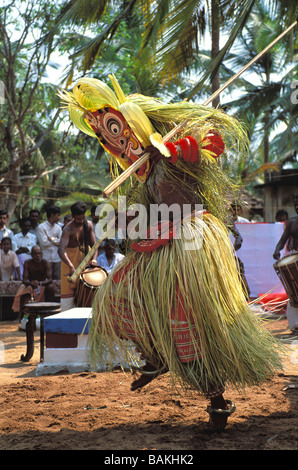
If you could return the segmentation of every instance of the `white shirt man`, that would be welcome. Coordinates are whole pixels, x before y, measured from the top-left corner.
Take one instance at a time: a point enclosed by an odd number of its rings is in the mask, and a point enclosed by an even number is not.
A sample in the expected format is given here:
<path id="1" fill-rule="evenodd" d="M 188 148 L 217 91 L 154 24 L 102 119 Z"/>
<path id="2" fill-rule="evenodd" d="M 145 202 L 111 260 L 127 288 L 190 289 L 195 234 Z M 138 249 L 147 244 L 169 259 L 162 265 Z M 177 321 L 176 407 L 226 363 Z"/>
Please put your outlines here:
<path id="1" fill-rule="evenodd" d="M 37 245 L 37 238 L 35 234 L 30 233 L 31 226 L 31 222 L 29 218 L 25 218 L 20 221 L 21 232 L 20 232 L 13 236 L 12 241 L 12 250 L 17 254 L 20 266 L 21 277 L 23 274 L 23 266 L 25 261 L 31 258 L 31 250 L 33 246 Z"/>
<path id="2" fill-rule="evenodd" d="M 21 278 L 18 258 L 16 254 L 11 249 L 11 239 L 7 237 L 7 238 L 2 239 L 1 243 L 0 256 L 0 280 L 5 282 L 13 280 L 15 272 L 15 277 L 18 281 Z"/>
<path id="3" fill-rule="evenodd" d="M 97 264 L 101 267 L 103 268 L 110 274 L 115 267 L 124 257 L 124 255 L 120 253 L 115 252 L 116 242 L 112 239 L 104 242 L 104 248 L 105 252 L 101 254 L 97 257 Z"/>
<path id="4" fill-rule="evenodd" d="M 0 213 L 0 242 L 3 238 L 8 237 L 12 239 L 13 235 L 13 234 L 12 230 L 11 230 L 5 226 L 6 221 L 7 223 L 7 217 L 8 219 L 7 213 L 5 210 L 1 210 Z"/>
<path id="5" fill-rule="evenodd" d="M 38 242 L 42 250 L 43 254 L 43 259 L 47 260 L 51 264 L 52 272 L 52 276 L 53 280 L 61 279 L 61 260 L 58 254 L 58 249 L 62 233 L 62 228 L 58 223 L 60 216 L 60 209 L 54 206 L 55 207 L 50 207 L 47 211 L 47 220 L 39 225 L 37 229 L 37 234 Z"/>
<path id="6" fill-rule="evenodd" d="M 21 252 L 22 248 L 27 248 L 29 252 L 23 252 L 22 254 L 24 255 L 25 259 L 30 259 L 31 257 L 31 250 L 33 246 L 37 245 L 37 236 L 29 232 L 25 234 L 22 232 L 20 232 L 13 236 L 12 243 L 12 245 L 13 251 L 19 254 L 18 252 L 19 250 L 21 255 Z"/>

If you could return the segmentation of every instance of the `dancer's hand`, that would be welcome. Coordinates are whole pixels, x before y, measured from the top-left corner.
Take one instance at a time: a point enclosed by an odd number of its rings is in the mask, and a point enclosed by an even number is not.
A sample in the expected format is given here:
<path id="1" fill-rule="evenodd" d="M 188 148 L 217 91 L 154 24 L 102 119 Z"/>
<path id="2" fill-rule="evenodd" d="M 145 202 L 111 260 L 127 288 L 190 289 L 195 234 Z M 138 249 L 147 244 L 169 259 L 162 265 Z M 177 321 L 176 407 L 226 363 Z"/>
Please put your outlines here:
<path id="1" fill-rule="evenodd" d="M 167 160 L 167 157 L 163 156 L 158 149 L 154 145 L 150 145 L 145 148 L 145 153 L 149 153 L 150 155 L 150 160 L 154 162 L 154 163 L 158 163 L 158 161 L 162 159 Z"/>

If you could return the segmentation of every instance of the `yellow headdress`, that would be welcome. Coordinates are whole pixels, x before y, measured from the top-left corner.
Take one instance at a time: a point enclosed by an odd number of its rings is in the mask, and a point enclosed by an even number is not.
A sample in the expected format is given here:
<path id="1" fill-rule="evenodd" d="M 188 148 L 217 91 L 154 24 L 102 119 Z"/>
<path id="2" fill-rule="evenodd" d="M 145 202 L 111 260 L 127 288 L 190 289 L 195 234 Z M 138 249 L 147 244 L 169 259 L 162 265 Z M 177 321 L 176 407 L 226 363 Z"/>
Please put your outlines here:
<path id="1" fill-rule="evenodd" d="M 162 136 L 156 132 L 147 116 L 139 105 L 125 96 L 115 76 L 109 75 L 115 92 L 107 85 L 101 81 L 93 78 L 82 78 L 74 85 L 72 93 L 67 92 L 59 93 L 60 97 L 67 103 L 70 117 L 75 126 L 88 135 L 97 137 L 103 147 L 116 159 L 123 171 L 144 154 L 145 148 L 150 145 L 155 146 L 165 157 L 170 157 L 170 152 L 162 142 Z M 137 179 L 143 183 L 146 179 L 150 164 L 148 160 L 136 174 Z"/>

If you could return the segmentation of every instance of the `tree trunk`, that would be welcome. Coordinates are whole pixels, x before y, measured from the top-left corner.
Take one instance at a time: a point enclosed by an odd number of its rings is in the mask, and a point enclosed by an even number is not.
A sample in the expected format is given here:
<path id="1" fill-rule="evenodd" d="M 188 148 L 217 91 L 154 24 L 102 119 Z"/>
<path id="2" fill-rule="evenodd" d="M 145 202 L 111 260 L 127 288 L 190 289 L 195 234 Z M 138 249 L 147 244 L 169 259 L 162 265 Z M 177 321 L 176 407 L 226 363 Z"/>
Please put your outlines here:
<path id="1" fill-rule="evenodd" d="M 15 167 L 14 164 L 18 160 L 19 156 L 19 152 L 14 140 L 12 129 L 12 126 L 9 122 L 5 129 L 5 136 L 4 140 L 7 148 L 10 155 L 10 165 L 7 172 L 5 176 L 1 182 L 0 189 L 2 197 L 2 209 L 6 209 L 8 213 L 7 225 L 9 225 L 10 220 L 14 214 L 15 210 L 21 190 L 23 189 L 19 179 L 20 175 L 20 166 Z"/>
<path id="2" fill-rule="evenodd" d="M 270 115 L 270 111 L 265 111 L 264 116 L 264 138 L 263 142 L 264 162 L 265 164 L 269 162 L 270 158 L 270 150 L 269 135 Z M 269 220 L 268 208 L 271 206 L 271 202 L 268 199 L 268 192 L 264 190 L 264 206 L 265 222 L 272 222 L 272 220 Z M 270 82 L 270 71 L 269 56 L 268 54 L 265 56 L 266 60 L 266 87 Z M 265 169 L 264 174 L 264 183 L 266 184 L 269 180 L 269 173 Z"/>
<path id="3" fill-rule="evenodd" d="M 219 47 L 220 33 L 220 15 L 219 0 L 212 0 L 211 5 L 211 59 L 214 60 L 218 54 L 220 49 Z M 212 94 L 220 88 L 220 71 L 219 68 L 212 80 Z M 220 102 L 219 96 L 212 101 L 212 106 L 215 108 L 219 106 Z"/>
<path id="4" fill-rule="evenodd" d="M 264 163 L 268 163 L 269 161 L 269 129 L 270 113 L 267 111 L 266 110 L 264 117 L 264 148 L 263 146 L 264 152 Z M 265 181 L 269 180 L 268 179 L 268 173 L 266 170 L 264 174 L 265 176 Z"/>

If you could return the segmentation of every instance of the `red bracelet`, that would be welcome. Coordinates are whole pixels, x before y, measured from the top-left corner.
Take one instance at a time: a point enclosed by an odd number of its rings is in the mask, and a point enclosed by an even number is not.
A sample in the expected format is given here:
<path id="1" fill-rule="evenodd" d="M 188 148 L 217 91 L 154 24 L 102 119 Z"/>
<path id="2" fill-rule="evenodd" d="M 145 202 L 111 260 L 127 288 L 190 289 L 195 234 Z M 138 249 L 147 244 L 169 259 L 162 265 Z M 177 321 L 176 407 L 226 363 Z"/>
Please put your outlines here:
<path id="1" fill-rule="evenodd" d="M 225 145 L 221 136 L 212 130 L 213 133 L 204 139 L 202 140 L 206 140 L 208 139 L 210 143 L 206 146 L 204 148 L 214 153 L 216 155 L 211 155 L 215 158 L 219 157 L 224 151 L 225 147 Z"/>
<path id="2" fill-rule="evenodd" d="M 191 136 L 186 136 L 186 139 L 190 142 L 191 150 L 190 158 L 190 162 L 193 162 L 191 163 L 198 161 L 198 146 L 196 140 Z"/>
<path id="3" fill-rule="evenodd" d="M 184 139 L 179 139 L 177 142 L 182 152 L 182 156 L 185 161 L 190 161 L 191 154 L 191 150 L 190 143 L 187 139 L 183 138 Z"/>
<path id="4" fill-rule="evenodd" d="M 171 142 L 168 142 L 164 145 L 170 150 L 171 156 L 171 163 L 175 164 L 177 162 L 178 158 L 178 156 L 176 146 L 175 144 Z"/>

